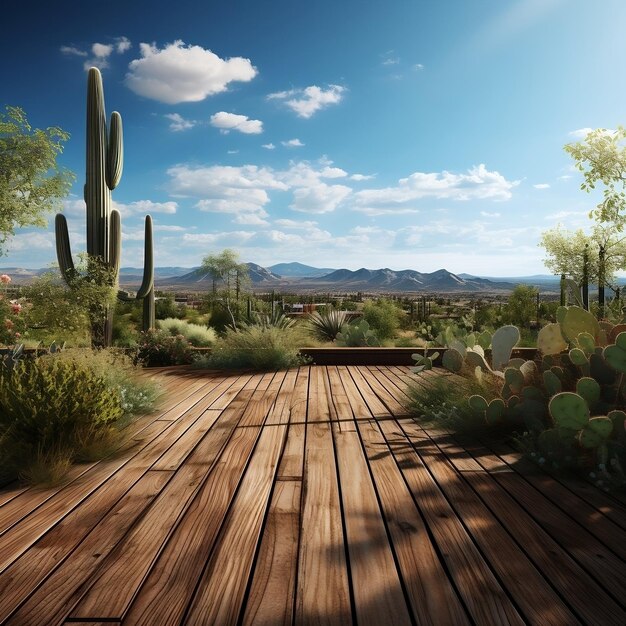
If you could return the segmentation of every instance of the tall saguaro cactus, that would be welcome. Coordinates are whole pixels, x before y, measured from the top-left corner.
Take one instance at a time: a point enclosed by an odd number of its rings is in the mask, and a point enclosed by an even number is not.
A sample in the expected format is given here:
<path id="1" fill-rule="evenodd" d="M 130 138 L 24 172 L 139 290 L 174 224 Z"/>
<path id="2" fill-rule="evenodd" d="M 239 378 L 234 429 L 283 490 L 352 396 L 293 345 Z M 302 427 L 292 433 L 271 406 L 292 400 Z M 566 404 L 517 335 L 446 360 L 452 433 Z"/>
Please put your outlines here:
<path id="1" fill-rule="evenodd" d="M 84 198 L 86 205 L 88 271 L 94 279 L 103 280 L 101 272 L 96 272 L 96 264 L 102 264 L 109 271 L 107 278 L 113 290 L 117 286 L 121 253 L 121 223 L 119 211 L 112 209 L 112 190 L 116 188 L 122 176 L 123 162 L 123 136 L 121 115 L 117 112 L 112 112 L 109 131 L 107 131 L 102 78 L 98 68 L 91 68 L 88 73 L 86 144 L 86 182 L 84 188 Z M 62 275 L 71 287 L 76 274 L 72 258 L 66 219 L 63 214 L 57 214 L 55 223 L 57 256 Z M 145 266 L 143 283 L 136 297 L 144 299 L 144 319 L 151 306 L 154 312 L 152 221 L 149 214 L 146 218 Z M 112 342 L 112 310 L 106 306 L 103 314 L 93 314 L 92 319 L 92 343 L 96 346 L 110 346 Z M 154 326 L 154 313 L 148 320 L 148 328 Z"/>

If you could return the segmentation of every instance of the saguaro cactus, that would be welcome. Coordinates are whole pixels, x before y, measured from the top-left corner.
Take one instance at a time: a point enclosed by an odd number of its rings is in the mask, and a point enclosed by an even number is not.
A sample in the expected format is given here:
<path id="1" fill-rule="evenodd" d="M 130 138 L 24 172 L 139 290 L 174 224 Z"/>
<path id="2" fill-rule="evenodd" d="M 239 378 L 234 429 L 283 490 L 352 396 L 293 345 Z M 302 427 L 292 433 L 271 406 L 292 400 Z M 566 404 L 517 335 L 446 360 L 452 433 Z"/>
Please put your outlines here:
<path id="1" fill-rule="evenodd" d="M 117 112 L 112 112 L 109 131 L 107 131 L 102 78 L 98 68 L 91 68 L 88 73 L 86 143 L 86 182 L 83 190 L 86 207 L 88 272 L 102 281 L 102 272 L 95 272 L 95 264 L 100 263 L 110 270 L 108 279 L 114 289 L 118 281 L 121 252 L 121 224 L 119 211 L 112 209 L 112 190 L 116 188 L 122 176 L 123 162 L 123 137 L 121 115 Z M 76 274 L 72 257 L 66 219 L 63 214 L 57 214 L 55 223 L 57 255 L 62 275 L 71 287 Z M 150 216 L 146 216 L 146 247 L 143 285 L 136 297 L 152 301 L 152 311 L 154 310 L 152 232 L 152 221 Z M 110 346 L 112 341 L 112 311 L 107 306 L 103 315 L 99 313 L 92 318 L 92 343 L 96 346 Z M 154 315 L 152 315 L 150 327 L 154 326 Z M 144 317 L 147 305 L 144 300 Z"/>

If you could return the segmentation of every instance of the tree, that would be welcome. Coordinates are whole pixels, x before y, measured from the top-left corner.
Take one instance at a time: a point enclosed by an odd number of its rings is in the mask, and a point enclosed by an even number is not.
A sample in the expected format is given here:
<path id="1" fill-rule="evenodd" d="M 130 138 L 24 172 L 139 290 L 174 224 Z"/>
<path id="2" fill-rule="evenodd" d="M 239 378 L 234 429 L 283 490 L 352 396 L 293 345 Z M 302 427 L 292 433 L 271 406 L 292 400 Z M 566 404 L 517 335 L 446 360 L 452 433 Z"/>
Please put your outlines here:
<path id="1" fill-rule="evenodd" d="M 51 127 L 44 129 L 33 129 L 28 122 L 24 111 L 18 107 L 6 106 L 6 113 L 0 113 L 0 255 L 5 253 L 6 240 L 14 234 L 16 227 L 33 226 L 46 227 L 45 213 L 54 210 L 59 200 L 67 194 L 75 177 L 70 171 L 57 165 L 57 156 L 63 152 L 63 143 L 69 138 L 69 134 L 57 127 Z"/>
<path id="2" fill-rule="evenodd" d="M 248 266 L 244 263 L 240 263 L 238 254 L 234 250 L 224 249 L 221 253 L 204 257 L 200 271 L 209 274 L 213 279 L 213 295 L 226 309 L 230 318 L 233 328 L 237 327 L 233 303 L 238 311 L 241 294 L 250 286 L 250 280 Z"/>
<path id="3" fill-rule="evenodd" d="M 565 149 L 575 161 L 577 167 L 583 174 L 584 180 L 580 188 L 589 193 L 600 183 L 604 186 L 603 193 L 603 199 L 590 214 L 598 223 L 612 223 L 617 231 L 621 232 L 626 224 L 626 146 L 622 144 L 626 138 L 626 129 L 620 126 L 617 130 L 597 129 L 588 133 L 584 141 L 565 145 Z"/>
<path id="4" fill-rule="evenodd" d="M 536 302 L 537 298 L 537 289 L 528 285 L 521 284 L 516 286 L 510 295 L 505 306 L 504 315 L 509 323 L 524 327 L 529 327 L 531 320 L 535 319 L 537 310 Z"/>

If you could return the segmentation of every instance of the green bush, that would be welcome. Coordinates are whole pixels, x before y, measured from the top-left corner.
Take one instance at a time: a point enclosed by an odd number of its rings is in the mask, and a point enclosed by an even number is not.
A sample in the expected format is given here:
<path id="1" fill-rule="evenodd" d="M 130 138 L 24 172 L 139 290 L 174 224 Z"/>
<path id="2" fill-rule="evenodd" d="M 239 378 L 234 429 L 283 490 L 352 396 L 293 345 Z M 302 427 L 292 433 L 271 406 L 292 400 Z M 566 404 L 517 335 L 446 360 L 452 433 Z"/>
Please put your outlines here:
<path id="1" fill-rule="evenodd" d="M 196 361 L 197 367 L 206 367 L 214 369 L 236 369 L 277 370 L 300 365 L 303 361 L 299 354 L 300 336 L 294 328 L 282 329 L 271 326 L 263 326 L 249 325 L 238 330 L 228 329 L 223 337 L 217 340 L 210 355 Z"/>
<path id="2" fill-rule="evenodd" d="M 187 339 L 191 345 L 198 347 L 206 347 L 212 345 L 217 338 L 216 331 L 212 328 L 195 324 L 176 318 L 167 318 L 156 322 L 158 327 L 172 335 L 172 336 L 181 335 Z"/>
<path id="3" fill-rule="evenodd" d="M 52 358 L 48 359 L 23 359 L 12 371 L 2 368 L 0 376 L 0 448 L 1 470 L 5 478 L 20 477 L 30 481 L 57 482 L 67 470 L 71 462 L 90 458 L 95 448 L 115 441 L 118 430 L 116 426 L 125 413 L 117 390 L 112 388 L 104 378 L 85 365 L 69 360 Z"/>
<path id="4" fill-rule="evenodd" d="M 76 363 L 79 367 L 91 369 L 98 376 L 104 379 L 110 388 L 114 390 L 119 394 L 121 406 L 127 416 L 134 416 L 148 413 L 154 410 L 160 392 L 158 386 L 152 381 L 140 377 L 141 368 L 134 364 L 131 358 L 122 352 L 114 349 L 109 350 L 103 349 L 96 350 L 90 349 L 68 349 L 56 354 L 40 357 L 44 359 L 54 359 Z"/>
<path id="5" fill-rule="evenodd" d="M 173 336 L 164 330 L 151 330 L 141 333 L 139 345 L 135 357 L 135 363 L 140 363 L 147 367 L 179 365 L 192 363 L 193 359 L 193 354 L 190 343 L 181 335 Z"/>
<path id="6" fill-rule="evenodd" d="M 390 300 L 382 298 L 375 301 L 370 301 L 366 302 L 363 308 L 363 319 L 368 322 L 369 326 L 376 334 L 379 339 L 383 340 L 393 338 L 398 330 L 400 325 L 400 320 L 403 314 L 401 310 Z"/>

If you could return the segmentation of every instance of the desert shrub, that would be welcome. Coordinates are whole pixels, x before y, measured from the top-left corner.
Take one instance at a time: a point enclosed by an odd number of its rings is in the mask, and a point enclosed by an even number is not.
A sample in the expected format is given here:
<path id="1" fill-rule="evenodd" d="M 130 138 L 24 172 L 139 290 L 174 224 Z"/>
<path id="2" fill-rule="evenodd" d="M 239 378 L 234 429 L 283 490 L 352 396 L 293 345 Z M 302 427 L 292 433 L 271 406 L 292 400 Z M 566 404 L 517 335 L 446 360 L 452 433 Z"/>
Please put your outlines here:
<path id="1" fill-rule="evenodd" d="M 181 335 L 173 336 L 164 330 L 151 330 L 141 333 L 139 344 L 134 361 L 148 367 L 190 364 L 193 360 L 193 354 L 190 343 Z"/>
<path id="2" fill-rule="evenodd" d="M 316 338 L 327 341 L 335 341 L 342 328 L 347 322 L 347 315 L 345 311 L 340 311 L 333 309 L 327 309 L 323 311 L 315 311 L 308 316 L 307 321 L 312 334 Z"/>
<path id="3" fill-rule="evenodd" d="M 48 359 L 23 359 L 10 371 L 4 368 L 0 373 L 0 447 L 2 463 L 1 470 L 5 478 L 21 477 L 29 481 L 54 482 L 60 479 L 73 461 L 91 458 L 94 447 L 115 441 L 119 431 L 116 427 L 124 415 L 119 393 L 105 379 L 91 368 L 75 361 L 52 358 Z"/>
<path id="4" fill-rule="evenodd" d="M 245 325 L 250 325 L 264 327 L 274 327 L 280 329 L 286 330 L 294 327 L 296 323 L 296 320 L 288 317 L 281 312 L 276 311 L 273 313 L 265 313 L 253 312 L 251 318 L 250 322 Z"/>
<path id="5" fill-rule="evenodd" d="M 408 394 L 411 400 L 410 407 L 420 421 L 456 433 L 495 432 L 493 427 L 489 427 L 485 421 L 484 416 L 480 415 L 469 406 L 468 398 L 475 394 L 479 394 L 490 400 L 498 396 L 496 389 L 490 384 L 481 383 L 471 378 L 460 379 L 456 377 L 452 385 L 448 376 L 440 376 L 428 380 L 421 378 L 408 386 Z"/>
<path id="6" fill-rule="evenodd" d="M 183 307 L 178 306 L 175 301 L 173 296 L 170 293 L 155 299 L 155 318 L 158 320 L 162 320 L 170 318 L 180 318 L 184 317 L 184 312 Z"/>
<path id="7" fill-rule="evenodd" d="M 204 347 L 212 345 L 215 341 L 217 336 L 214 329 L 185 321 L 177 318 L 165 318 L 167 319 L 157 321 L 158 327 L 172 335 L 172 336 L 181 335 L 187 339 L 191 345 L 199 347 Z"/>
<path id="8" fill-rule="evenodd" d="M 46 359 L 54 359 L 76 363 L 79 367 L 92 370 L 95 374 L 105 380 L 110 389 L 115 390 L 119 395 L 121 406 L 127 416 L 135 416 L 151 412 L 155 407 L 160 394 L 158 386 L 152 381 L 140 377 L 141 368 L 134 364 L 132 358 L 120 350 L 94 349 L 69 349 L 64 351 L 39 358 Z"/>
<path id="9" fill-rule="evenodd" d="M 368 322 L 369 326 L 376 334 L 379 339 L 388 339 L 393 338 L 400 326 L 400 320 L 403 314 L 401 310 L 390 300 L 382 298 L 376 301 L 370 301 L 366 302 L 363 308 L 363 319 Z"/>
<path id="10" fill-rule="evenodd" d="M 237 330 L 227 329 L 225 335 L 217 340 L 210 355 L 196 361 L 198 367 L 205 367 L 217 369 L 239 369 L 274 370 L 283 369 L 299 365 L 303 362 L 302 358 L 299 354 L 300 335 L 294 328 L 282 329 L 272 326 L 248 325 Z"/>

